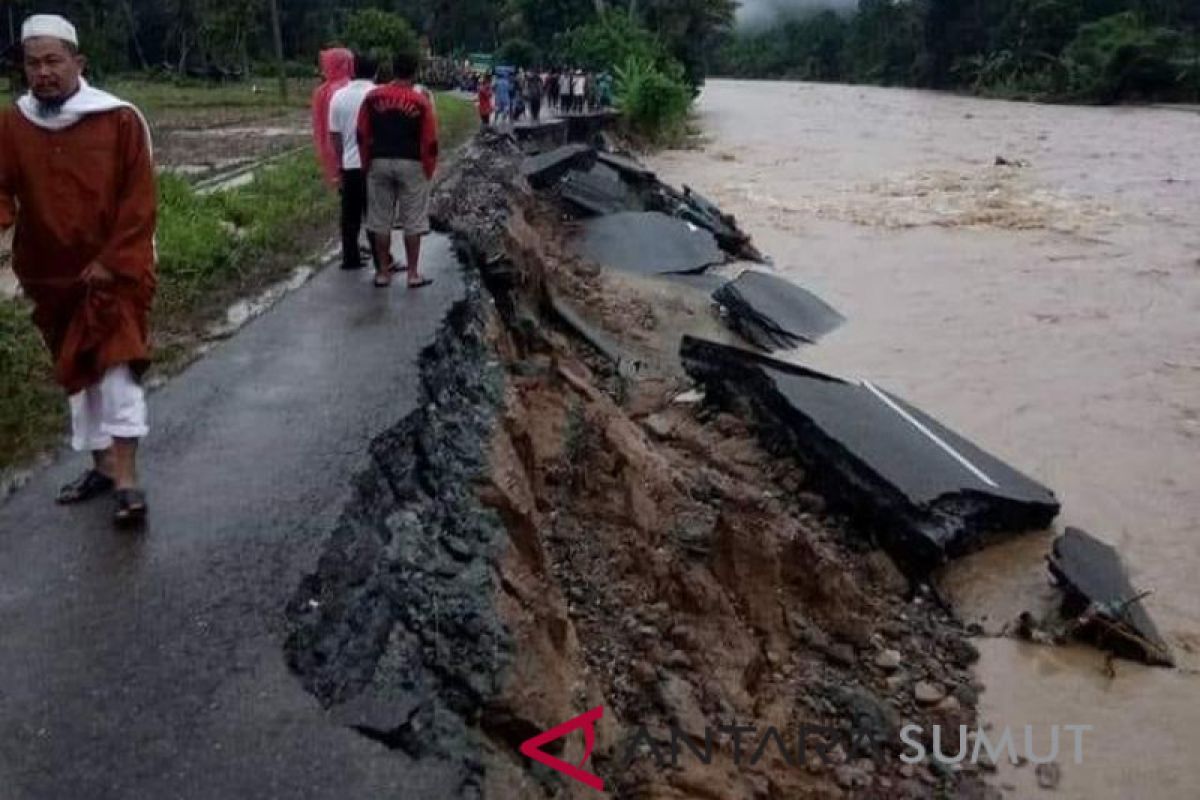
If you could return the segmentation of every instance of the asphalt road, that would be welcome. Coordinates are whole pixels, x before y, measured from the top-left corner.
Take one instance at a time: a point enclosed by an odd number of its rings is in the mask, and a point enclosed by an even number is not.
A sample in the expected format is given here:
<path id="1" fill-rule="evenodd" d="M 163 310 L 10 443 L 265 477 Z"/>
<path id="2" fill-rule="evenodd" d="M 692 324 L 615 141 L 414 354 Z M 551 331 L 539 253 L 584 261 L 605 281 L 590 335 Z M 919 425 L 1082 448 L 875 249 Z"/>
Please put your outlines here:
<path id="1" fill-rule="evenodd" d="M 282 654 L 283 609 L 302 576 L 314 567 L 319 550 L 345 500 L 350 477 L 365 464 L 368 442 L 414 409 L 418 394 L 417 357 L 464 286 L 447 240 L 429 240 L 425 271 L 437 280 L 430 288 L 407 292 L 401 279 L 387 292 L 370 286 L 370 274 L 328 269 L 151 397 L 152 433 L 143 446 L 141 466 L 151 506 L 151 525 L 140 535 L 114 532 L 109 500 L 67 509 L 52 504 L 57 487 L 81 471 L 86 457 L 65 454 L 0 508 L 0 798 L 7 800 L 143 798 L 436 798 L 452 796 L 459 783 L 446 765 L 414 762 L 335 723 L 288 673 Z"/>

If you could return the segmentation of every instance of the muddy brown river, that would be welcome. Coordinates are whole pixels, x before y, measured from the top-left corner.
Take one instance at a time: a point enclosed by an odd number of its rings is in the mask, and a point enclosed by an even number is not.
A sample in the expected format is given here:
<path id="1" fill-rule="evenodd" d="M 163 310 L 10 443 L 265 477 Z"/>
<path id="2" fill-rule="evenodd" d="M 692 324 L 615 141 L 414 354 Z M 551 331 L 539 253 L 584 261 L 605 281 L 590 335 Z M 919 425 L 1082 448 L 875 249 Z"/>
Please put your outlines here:
<path id="1" fill-rule="evenodd" d="M 1155 592 L 1145 604 L 1174 648 L 1180 669 L 1152 669 L 1117 660 L 1111 673 L 1103 656 L 1086 647 L 1039 648 L 1001 636 L 1006 622 L 1051 600 L 1043 559 L 1051 534 L 1029 534 L 956 564 L 940 578 L 967 620 L 980 622 L 991 635 L 980 641 L 984 718 L 996 730 L 1032 725 L 1038 753 L 1048 752 L 1051 725 L 1090 725 L 1078 765 L 1065 731 L 1057 790 L 1040 789 L 1032 766 L 1003 766 L 993 782 L 1010 797 L 1187 798 L 1200 796 L 1200 382 L 1200 114 L 1185 109 L 1060 107 L 988 101 L 915 91 L 825 85 L 712 81 L 698 104 L 707 140 L 700 149 L 662 154 L 653 164 L 669 182 L 690 184 L 735 214 L 780 271 L 826 298 L 850 318 L 849 325 L 800 357 L 808 364 L 848 377 L 867 377 L 904 396 L 1056 490 L 1064 506 L 1057 526 L 1080 526 L 1120 548 L 1138 588 Z"/>

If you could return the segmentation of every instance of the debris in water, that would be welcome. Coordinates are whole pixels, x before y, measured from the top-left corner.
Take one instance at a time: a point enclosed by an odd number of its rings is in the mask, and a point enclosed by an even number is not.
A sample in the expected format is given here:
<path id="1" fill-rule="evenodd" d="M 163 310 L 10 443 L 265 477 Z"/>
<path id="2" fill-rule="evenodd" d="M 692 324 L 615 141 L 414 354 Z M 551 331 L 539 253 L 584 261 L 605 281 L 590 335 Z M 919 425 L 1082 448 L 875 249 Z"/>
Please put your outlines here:
<path id="1" fill-rule="evenodd" d="M 763 437 L 809 464 L 821 478 L 823 494 L 882 533 L 896 557 L 920 572 L 983 545 L 989 533 L 1043 529 L 1059 513 L 1059 504 L 1051 491 L 981 449 L 907 403 L 867 382 L 856 384 L 734 348 L 685 336 L 681 353 L 685 369 L 723 406 L 749 410 L 758 419 Z"/>
<path id="2" fill-rule="evenodd" d="M 655 212 L 624 212 L 597 218 L 586 223 L 584 235 L 577 244 L 579 254 L 600 265 L 641 274 L 688 273 L 702 272 L 709 267 L 724 262 L 725 256 L 711 233 L 683 221 Z"/>
<path id="3" fill-rule="evenodd" d="M 1004 166 L 1011 167 L 1026 168 L 1030 166 L 1029 162 L 1021 159 L 1011 160 L 999 155 L 995 159 L 994 166 Z"/>
<path id="4" fill-rule="evenodd" d="M 1036 767 L 1035 772 L 1039 788 L 1046 790 L 1056 790 L 1061 781 L 1061 769 L 1057 763 L 1051 762 L 1052 763 L 1040 764 Z"/>
<path id="5" fill-rule="evenodd" d="M 1065 592 L 1063 614 L 1074 621 L 1074 632 L 1121 656 L 1160 666 L 1174 666 L 1174 661 L 1169 648 L 1140 602 L 1149 592 L 1139 593 L 1133 588 L 1119 555 L 1113 547 L 1076 528 L 1070 528 L 1053 543 L 1052 552 L 1047 558 L 1050 571 Z"/>
<path id="6" fill-rule="evenodd" d="M 812 293 L 780 277 L 755 270 L 747 270 L 737 278 L 718 289 L 712 297 L 728 311 L 727 321 L 732 329 L 748 341 L 767 351 L 793 348 L 802 343 L 814 343 L 845 323 L 845 317 Z"/>

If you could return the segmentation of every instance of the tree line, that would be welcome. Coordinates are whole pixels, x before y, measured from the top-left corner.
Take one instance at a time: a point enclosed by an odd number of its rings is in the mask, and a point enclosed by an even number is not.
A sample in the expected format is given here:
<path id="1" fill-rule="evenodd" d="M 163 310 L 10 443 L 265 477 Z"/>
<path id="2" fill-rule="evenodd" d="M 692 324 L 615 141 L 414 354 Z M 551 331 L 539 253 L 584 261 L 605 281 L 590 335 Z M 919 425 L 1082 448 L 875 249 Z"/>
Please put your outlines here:
<path id="1" fill-rule="evenodd" d="M 346 42 L 346 33 L 356 15 L 372 10 L 399 16 L 440 55 L 492 52 L 505 47 L 546 60 L 563 57 L 575 32 L 614 17 L 632 23 L 638 32 L 654 38 L 683 68 L 691 84 L 700 83 L 719 38 L 732 30 L 735 0 L 7 0 L 0 25 L 0 42 L 11 46 L 19 36 L 20 21 L 29 13 L 60 12 L 75 21 L 95 70 L 112 72 L 162 70 L 233 75 L 250 72 L 273 57 L 269 5 L 278 3 L 285 57 L 300 69 L 311 70 L 320 48 Z"/>
<path id="2" fill-rule="evenodd" d="M 783 78 L 966 90 L 992 95 L 1029 99 L 1096 102 L 1200 99 L 1200 3 L 1196 0 L 860 0 L 856 9 L 845 13 L 832 10 L 781 16 L 771 27 L 739 31 L 727 38 L 715 65 L 720 74 L 750 78 Z"/>

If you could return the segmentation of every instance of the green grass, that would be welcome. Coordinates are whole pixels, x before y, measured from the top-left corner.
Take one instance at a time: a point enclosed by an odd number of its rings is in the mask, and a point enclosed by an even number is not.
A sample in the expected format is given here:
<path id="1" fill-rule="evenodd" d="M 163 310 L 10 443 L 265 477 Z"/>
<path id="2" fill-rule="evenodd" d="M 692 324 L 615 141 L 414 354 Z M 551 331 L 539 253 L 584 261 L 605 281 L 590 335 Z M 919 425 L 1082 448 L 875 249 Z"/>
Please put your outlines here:
<path id="1" fill-rule="evenodd" d="M 23 463 L 45 447 L 49 436 L 61 430 L 65 422 L 65 405 L 61 392 L 53 382 L 51 362 L 39 335 L 29 320 L 31 306 L 23 300 L 2 300 L 0 304 L 0 385 L 4 385 L 4 395 L 0 407 L 0 467 Z"/>
<path id="2" fill-rule="evenodd" d="M 479 129 L 479 119 L 475 103 L 449 94 L 439 94 L 437 98 L 437 106 L 439 126 L 439 134 L 443 153 L 448 153 L 469 139 Z"/>
<path id="3" fill-rule="evenodd" d="M 172 328 L 211 305 L 210 296 L 220 288 L 218 300 L 227 299 L 229 287 L 237 288 L 259 276 L 267 259 L 293 262 L 311 248 L 311 236 L 300 235 L 317 228 L 321 239 L 327 238 L 336 219 L 337 197 L 322 184 L 314 158 L 307 152 L 288 156 L 259 172 L 254 182 L 232 191 L 204 196 L 197 194 L 183 177 L 167 174 L 160 176 L 159 249 L 159 289 L 156 301 L 154 326 Z"/>
<path id="4" fill-rule="evenodd" d="M 307 151 L 285 157 L 259 172 L 253 183 L 224 193 L 201 196 L 181 177 L 165 173 L 159 177 L 158 266 L 159 285 L 152 317 L 157 369 L 169 373 L 187 360 L 202 332 L 237 298 L 254 292 L 282 277 L 330 238 L 336 228 L 338 197 L 322 184 L 314 156 Z M 0 384 L 6 388 L 0 400 L 0 470 L 19 465 L 51 446 L 66 424 L 65 403 L 60 389 L 53 382 L 50 361 L 39 336 L 29 320 L 29 303 L 19 300 L 0 300 Z M 473 103 L 443 94 L 437 99 L 444 158 L 475 131 L 477 123 Z M 141 96 L 154 114 L 168 108 L 201 108 L 209 95 L 192 93 L 177 97 Z M 203 89 L 224 94 L 225 90 Z"/>

